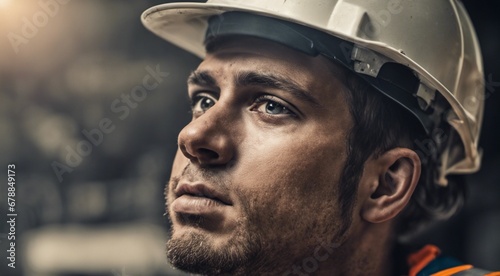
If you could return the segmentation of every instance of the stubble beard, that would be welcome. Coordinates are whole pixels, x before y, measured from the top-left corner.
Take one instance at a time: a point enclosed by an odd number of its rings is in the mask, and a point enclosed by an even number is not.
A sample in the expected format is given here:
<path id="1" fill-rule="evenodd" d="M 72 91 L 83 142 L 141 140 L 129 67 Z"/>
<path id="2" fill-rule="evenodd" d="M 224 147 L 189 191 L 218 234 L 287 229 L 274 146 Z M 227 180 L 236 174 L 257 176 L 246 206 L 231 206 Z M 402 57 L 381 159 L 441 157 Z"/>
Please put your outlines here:
<path id="1" fill-rule="evenodd" d="M 260 239 L 248 231 L 240 228 L 233 238 L 228 241 L 224 246 L 215 246 L 208 236 L 202 233 L 196 232 L 190 232 L 185 234 L 180 237 L 170 239 L 167 243 L 167 258 L 173 266 L 187 272 L 205 275 L 247 275 L 251 274 L 251 268 L 256 266 L 256 261 L 261 250 Z"/>
<path id="2" fill-rule="evenodd" d="M 262 237 L 258 234 L 260 229 L 252 229 L 255 228 L 248 220 L 239 220 L 237 228 L 231 238 L 223 245 L 215 245 L 211 239 L 210 234 L 204 233 L 200 226 L 203 222 L 203 217 L 197 216 L 177 216 L 179 220 L 190 225 L 195 230 L 168 240 L 166 246 L 166 250 L 167 258 L 172 265 L 181 270 L 192 273 L 206 275 L 246 275 L 255 274 L 256 268 L 260 266 L 259 256 L 262 251 L 261 243 Z M 169 186 L 177 187 L 179 179 L 174 177 L 167 186 L 165 190 L 165 196 L 168 192 Z M 182 174 L 193 174 L 188 165 Z M 244 207 L 244 213 L 248 214 L 248 209 Z M 210 173 L 204 176 L 209 177 Z M 168 214 L 171 216 L 175 214 Z"/>
<path id="3" fill-rule="evenodd" d="M 302 255 L 297 255 L 287 248 L 298 240 L 283 241 L 268 237 L 259 229 L 252 224 L 252 220 L 248 220 L 245 224 L 240 225 L 232 238 L 222 246 L 215 245 L 208 234 L 196 231 L 189 232 L 181 236 L 170 239 L 167 243 L 167 258 L 173 266 L 181 270 L 191 273 L 205 275 L 281 275 L 286 271 L 290 271 L 296 264 L 300 267 L 305 259 L 314 256 L 314 249 L 322 247 L 323 254 L 333 254 L 332 250 L 341 250 L 342 238 L 336 237 L 332 240 L 318 240 L 309 248 L 303 248 Z M 334 261 L 332 256 L 328 255 L 328 262 Z"/>

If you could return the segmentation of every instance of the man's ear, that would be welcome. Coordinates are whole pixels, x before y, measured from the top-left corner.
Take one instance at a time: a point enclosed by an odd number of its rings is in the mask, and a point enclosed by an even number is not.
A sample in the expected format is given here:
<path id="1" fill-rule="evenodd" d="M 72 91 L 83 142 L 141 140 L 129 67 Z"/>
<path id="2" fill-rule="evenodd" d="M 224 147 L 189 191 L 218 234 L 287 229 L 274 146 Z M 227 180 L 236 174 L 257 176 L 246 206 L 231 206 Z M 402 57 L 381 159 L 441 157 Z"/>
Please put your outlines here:
<path id="1" fill-rule="evenodd" d="M 361 215 L 363 219 L 372 223 L 380 223 L 392 219 L 402 211 L 409 201 L 417 184 L 420 177 L 421 169 L 421 162 L 419 157 L 413 150 L 406 148 L 394 148 L 384 153 L 377 158 L 367 160 L 370 164 L 365 164 L 365 169 L 361 184 L 366 191 L 362 193 L 365 198 L 361 199 L 363 203 L 361 211 Z"/>

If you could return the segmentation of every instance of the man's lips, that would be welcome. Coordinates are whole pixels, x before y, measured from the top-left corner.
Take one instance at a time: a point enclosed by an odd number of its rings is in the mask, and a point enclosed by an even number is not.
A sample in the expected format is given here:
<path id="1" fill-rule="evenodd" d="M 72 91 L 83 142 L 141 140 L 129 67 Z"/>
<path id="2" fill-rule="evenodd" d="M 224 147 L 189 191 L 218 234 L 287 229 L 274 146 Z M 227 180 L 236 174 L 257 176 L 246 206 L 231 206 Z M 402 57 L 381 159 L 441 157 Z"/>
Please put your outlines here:
<path id="1" fill-rule="evenodd" d="M 174 191 L 176 199 L 172 202 L 171 206 L 173 211 L 178 213 L 198 215 L 211 215 L 220 213 L 222 208 L 232 205 L 232 204 L 228 196 L 204 184 L 195 184 L 181 183 Z"/>

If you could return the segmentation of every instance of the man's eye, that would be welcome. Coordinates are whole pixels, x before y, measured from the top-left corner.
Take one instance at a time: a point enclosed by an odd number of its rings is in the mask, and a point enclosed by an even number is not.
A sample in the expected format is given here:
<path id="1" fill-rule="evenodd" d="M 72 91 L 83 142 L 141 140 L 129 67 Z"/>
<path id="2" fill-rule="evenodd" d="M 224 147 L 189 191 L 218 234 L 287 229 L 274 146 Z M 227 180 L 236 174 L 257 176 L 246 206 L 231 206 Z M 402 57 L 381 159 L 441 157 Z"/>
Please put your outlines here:
<path id="1" fill-rule="evenodd" d="M 193 99 L 192 108 L 193 113 L 203 113 L 205 112 L 213 106 L 215 105 L 216 101 L 216 100 L 210 97 L 203 95 L 199 95 L 201 96 L 198 96 Z"/>
<path id="2" fill-rule="evenodd" d="M 262 113 L 264 113 L 272 115 L 294 115 L 296 114 L 283 104 L 280 103 L 275 100 L 270 98 L 270 97 L 265 96 L 267 97 L 258 98 L 256 101 L 256 110 Z"/>
<path id="3" fill-rule="evenodd" d="M 284 106 L 278 103 L 272 101 L 268 101 L 266 102 L 261 104 L 258 109 L 259 111 L 264 112 L 270 114 L 276 115 L 281 114 L 291 114 L 291 112 Z"/>

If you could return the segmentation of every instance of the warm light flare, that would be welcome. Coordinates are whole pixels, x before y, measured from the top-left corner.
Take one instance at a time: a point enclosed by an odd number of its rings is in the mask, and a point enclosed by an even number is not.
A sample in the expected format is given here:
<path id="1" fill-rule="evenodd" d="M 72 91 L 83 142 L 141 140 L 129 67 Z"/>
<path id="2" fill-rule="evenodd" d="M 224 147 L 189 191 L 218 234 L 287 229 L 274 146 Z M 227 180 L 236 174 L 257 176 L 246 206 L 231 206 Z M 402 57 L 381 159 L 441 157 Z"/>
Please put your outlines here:
<path id="1" fill-rule="evenodd" d="M 4 8 L 8 6 L 9 6 L 9 4 L 13 1 L 11 0 L 0 0 L 0 8 Z"/>
<path id="2" fill-rule="evenodd" d="M 0 28 L 5 29 L 10 29 L 14 27 L 20 23 L 23 16 L 30 16 L 35 11 L 40 8 L 35 1 L 24 1 L 4 0 L 0 0 L 0 15 L 2 19 L 2 24 L 0 24 Z"/>

